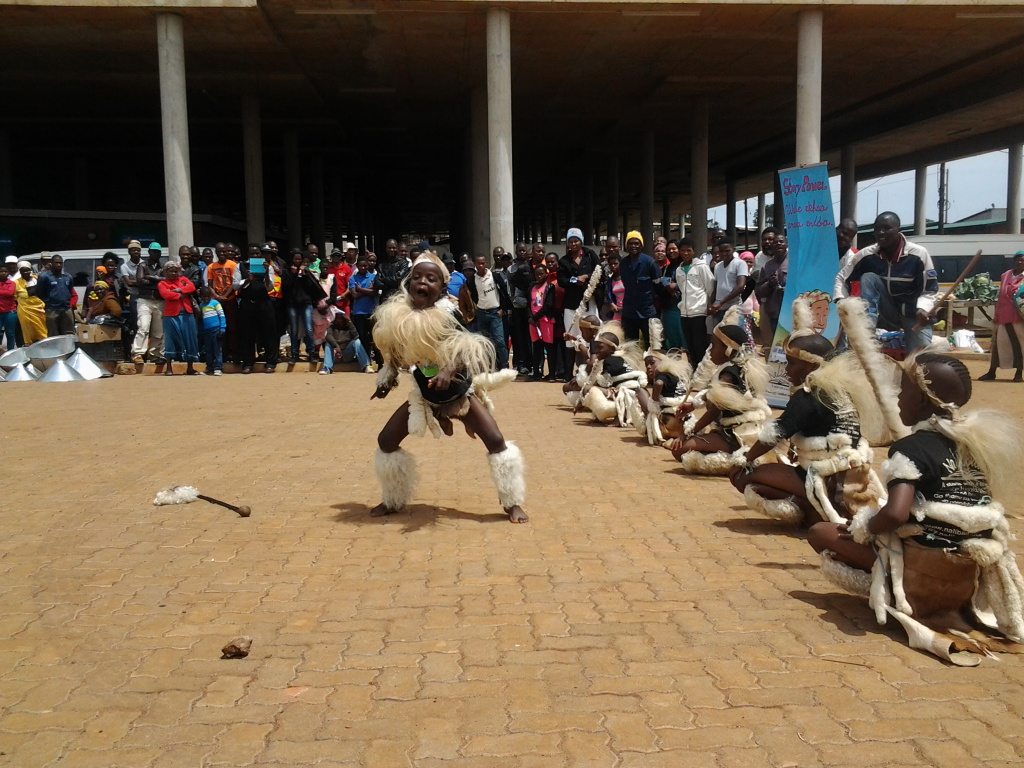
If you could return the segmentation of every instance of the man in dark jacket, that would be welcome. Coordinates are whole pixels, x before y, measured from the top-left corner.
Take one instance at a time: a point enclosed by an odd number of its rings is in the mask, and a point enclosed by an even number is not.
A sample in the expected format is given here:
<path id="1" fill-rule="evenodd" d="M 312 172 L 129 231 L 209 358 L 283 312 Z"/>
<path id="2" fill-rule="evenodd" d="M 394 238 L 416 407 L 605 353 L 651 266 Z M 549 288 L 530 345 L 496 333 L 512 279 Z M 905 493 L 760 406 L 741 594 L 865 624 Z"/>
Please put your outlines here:
<path id="1" fill-rule="evenodd" d="M 512 313 L 513 348 L 514 363 L 519 375 L 530 376 L 533 368 L 530 345 L 529 324 L 531 315 L 529 307 L 530 295 L 533 278 L 529 252 L 525 244 L 520 243 L 515 246 L 515 260 L 508 270 L 510 286 L 512 290 L 511 297 L 513 306 Z"/>
<path id="2" fill-rule="evenodd" d="M 386 243 L 383 255 L 379 258 L 377 268 L 377 277 L 375 283 L 379 291 L 380 302 L 385 301 L 399 289 L 402 282 L 409 272 L 410 264 L 407 258 L 400 257 L 398 243 L 393 239 L 389 239 Z"/>
<path id="3" fill-rule="evenodd" d="M 594 251 L 583 246 L 583 234 L 579 228 L 569 228 L 566 237 L 566 255 L 559 260 L 557 280 L 560 287 L 564 289 L 564 326 L 566 334 L 576 337 L 580 335 L 579 323 L 574 323 L 574 317 L 596 268 L 600 265 L 600 259 Z M 600 314 L 597 299 L 599 291 L 595 290 L 590 300 L 590 304 L 582 314 Z M 572 371 L 566 370 L 565 374 L 567 381 L 572 375 Z M 573 342 L 568 341 L 564 344 L 569 348 L 573 348 Z"/>

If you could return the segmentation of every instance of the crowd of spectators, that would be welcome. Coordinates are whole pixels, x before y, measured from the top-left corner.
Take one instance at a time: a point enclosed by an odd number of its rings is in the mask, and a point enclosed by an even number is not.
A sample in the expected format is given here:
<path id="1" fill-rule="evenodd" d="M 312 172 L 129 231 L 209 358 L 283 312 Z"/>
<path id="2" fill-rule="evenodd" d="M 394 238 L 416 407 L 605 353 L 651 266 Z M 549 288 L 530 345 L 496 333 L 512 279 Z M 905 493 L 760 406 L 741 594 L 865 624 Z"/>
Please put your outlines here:
<path id="1" fill-rule="evenodd" d="M 281 361 L 323 363 L 320 373 L 331 374 L 337 361 L 355 361 L 368 373 L 382 362 L 373 344 L 373 311 L 399 288 L 415 257 L 430 246 L 425 242 L 409 244 L 390 238 L 380 256 L 347 242 L 323 258 L 315 244 L 281 254 L 276 242 L 250 243 L 244 252 L 232 243 L 220 242 L 213 249 L 183 246 L 165 262 L 160 245 L 129 242 L 127 261 L 106 253 L 86 290 L 82 306 L 59 254 L 40 264 L 38 274 L 31 264 L 11 256 L 0 268 L 0 337 L 7 348 L 74 331 L 75 321 L 121 326 L 124 357 L 136 363 L 176 360 L 188 363 L 188 373 L 202 360 L 207 374 L 221 375 L 225 363 L 235 363 L 247 374 L 261 361 L 269 374 Z M 716 229 L 706 250 L 687 238 L 646 243 L 640 232 L 608 237 L 597 251 L 585 245 L 581 229 L 568 229 L 564 256 L 547 250 L 544 243 L 517 244 L 511 253 L 497 246 L 490 256 L 441 254 L 451 274 L 448 290 L 452 309 L 467 329 L 492 341 L 498 368 L 514 367 L 523 378 L 571 381 L 579 334 L 578 317 L 589 316 L 620 322 L 626 338 L 648 341 L 650 319 L 661 319 L 666 349 L 684 350 L 694 365 L 705 356 L 710 330 L 737 304 L 742 308 L 751 337 L 769 345 L 778 325 L 789 268 L 786 234 L 768 226 L 760 235 L 760 250 L 737 253 L 733 241 Z M 861 273 L 883 273 L 888 260 L 864 260 L 851 245 L 855 224 L 844 220 L 837 229 L 839 277 L 856 292 Z M 895 218 L 894 259 L 915 248 L 924 253 L 917 263 L 922 302 L 935 294 L 935 273 L 926 252 L 898 235 L 898 218 L 886 212 L 875 225 L 883 237 Z M 908 310 L 899 322 L 908 326 L 920 318 Z"/>

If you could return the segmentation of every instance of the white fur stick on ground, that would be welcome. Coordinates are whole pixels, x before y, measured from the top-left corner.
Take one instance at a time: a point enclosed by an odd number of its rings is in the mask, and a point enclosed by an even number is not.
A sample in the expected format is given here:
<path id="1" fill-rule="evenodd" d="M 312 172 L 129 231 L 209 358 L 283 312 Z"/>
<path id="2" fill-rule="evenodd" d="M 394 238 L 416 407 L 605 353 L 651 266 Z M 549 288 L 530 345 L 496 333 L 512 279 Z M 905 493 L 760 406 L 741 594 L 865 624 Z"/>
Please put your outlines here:
<path id="1" fill-rule="evenodd" d="M 190 486 L 173 486 L 159 491 L 153 501 L 153 505 L 177 505 L 190 503 L 199 499 L 230 509 L 242 517 L 249 517 L 252 509 L 246 505 L 236 506 L 199 493 L 197 488 Z"/>

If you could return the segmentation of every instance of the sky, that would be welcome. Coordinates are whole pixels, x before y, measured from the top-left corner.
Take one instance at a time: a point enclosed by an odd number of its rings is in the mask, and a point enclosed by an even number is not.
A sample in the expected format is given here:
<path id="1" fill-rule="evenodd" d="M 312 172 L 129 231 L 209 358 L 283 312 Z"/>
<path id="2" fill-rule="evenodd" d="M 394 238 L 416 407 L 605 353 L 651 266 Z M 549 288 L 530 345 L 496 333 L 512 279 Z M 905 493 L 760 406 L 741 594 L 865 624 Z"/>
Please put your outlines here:
<path id="1" fill-rule="evenodd" d="M 953 222 L 993 206 L 1005 208 L 1007 196 L 1008 149 L 947 162 L 949 185 L 949 200 L 947 222 Z M 857 220 L 860 225 L 870 224 L 878 213 L 888 210 L 896 212 L 904 224 L 912 224 L 914 216 L 914 172 L 910 171 L 859 182 Z M 926 215 L 929 220 L 938 220 L 938 186 L 939 164 L 928 167 L 927 204 Z M 831 177 L 834 209 L 838 217 L 840 180 L 838 175 Z M 726 206 L 720 206 L 709 211 L 709 219 L 714 219 L 724 226 Z M 751 198 L 748 204 L 752 225 L 757 206 L 757 198 Z M 743 200 L 737 204 L 737 225 L 743 224 Z M 773 195 L 769 194 L 766 202 L 771 203 Z"/>

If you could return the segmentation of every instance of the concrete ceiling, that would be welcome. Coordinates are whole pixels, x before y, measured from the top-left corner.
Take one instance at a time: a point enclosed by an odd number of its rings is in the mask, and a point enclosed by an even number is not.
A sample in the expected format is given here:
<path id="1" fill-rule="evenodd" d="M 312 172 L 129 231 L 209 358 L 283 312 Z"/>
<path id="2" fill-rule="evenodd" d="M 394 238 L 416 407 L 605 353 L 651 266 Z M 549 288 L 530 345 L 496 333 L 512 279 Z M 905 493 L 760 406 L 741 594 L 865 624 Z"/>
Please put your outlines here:
<path id="1" fill-rule="evenodd" d="M 484 3 L 406 0 L 262 0 L 253 8 L 184 8 L 196 209 L 232 215 L 242 210 L 239 94 L 258 93 L 264 119 L 269 217 L 284 211 L 280 165 L 281 130 L 298 128 L 305 157 L 320 156 L 388 222 L 420 227 L 452 225 L 464 185 L 469 93 L 484 80 Z M 711 96 L 712 202 L 722 202 L 726 177 L 736 180 L 741 195 L 770 190 L 771 170 L 792 164 L 795 103 L 796 4 L 544 3 L 504 2 L 512 11 L 514 150 L 518 209 L 574 186 L 581 206 L 584 184 L 593 172 L 600 209 L 609 154 L 619 156 L 622 200 L 636 199 L 640 183 L 639 156 L 644 132 L 655 131 L 657 194 L 687 195 L 691 102 L 698 95 Z M 995 148 L 1024 133 L 1024 7 L 925 5 L 826 5 L 824 34 L 823 151 L 832 160 L 842 144 L 855 145 L 859 166 L 877 173 L 910 167 L 921 154 L 963 146 Z M 140 205 L 159 201 L 162 181 L 151 186 L 125 176 L 159 177 L 159 103 L 153 7 L 0 7 L 0 125 L 9 128 L 18 178 L 25 178 L 26 166 L 87 155 L 133 188 Z M 48 194 L 31 175 L 23 190 L 34 207 Z"/>

